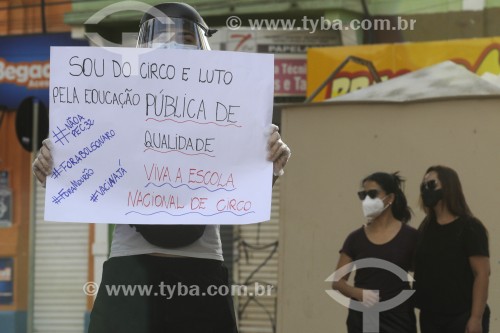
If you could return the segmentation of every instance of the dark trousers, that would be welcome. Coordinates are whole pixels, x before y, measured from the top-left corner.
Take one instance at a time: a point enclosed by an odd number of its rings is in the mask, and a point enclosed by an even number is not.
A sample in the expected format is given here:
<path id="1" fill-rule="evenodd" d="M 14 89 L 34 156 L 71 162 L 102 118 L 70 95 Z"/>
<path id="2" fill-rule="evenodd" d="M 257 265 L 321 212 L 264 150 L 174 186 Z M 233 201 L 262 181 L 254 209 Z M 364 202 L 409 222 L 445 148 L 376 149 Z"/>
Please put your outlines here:
<path id="1" fill-rule="evenodd" d="M 225 295 L 226 287 L 224 287 L 219 295 L 213 296 L 208 295 L 207 290 L 211 293 L 220 286 L 227 286 L 231 289 L 228 283 L 228 270 L 222 262 L 215 260 L 188 258 L 170 258 L 145 255 L 114 257 L 104 263 L 102 281 L 90 317 L 89 333 L 219 333 L 237 333 L 236 323 L 231 294 Z"/>
<path id="2" fill-rule="evenodd" d="M 347 320 L 347 325 L 348 333 L 366 333 L 370 332 L 389 333 L 417 333 L 416 324 L 416 317 L 413 308 L 406 310 L 390 310 L 379 313 L 379 321 L 378 330 L 371 330 L 367 331 L 363 325 L 363 313 L 361 312 L 350 309 Z"/>
<path id="3" fill-rule="evenodd" d="M 466 312 L 459 314 L 453 314 L 451 315 L 447 314 L 435 313 L 423 310 L 422 309 L 419 320 L 422 333 L 460 333 L 464 332 L 468 321 L 470 317 L 470 312 Z M 482 319 L 483 333 L 489 333 L 490 310 L 487 305 Z"/>

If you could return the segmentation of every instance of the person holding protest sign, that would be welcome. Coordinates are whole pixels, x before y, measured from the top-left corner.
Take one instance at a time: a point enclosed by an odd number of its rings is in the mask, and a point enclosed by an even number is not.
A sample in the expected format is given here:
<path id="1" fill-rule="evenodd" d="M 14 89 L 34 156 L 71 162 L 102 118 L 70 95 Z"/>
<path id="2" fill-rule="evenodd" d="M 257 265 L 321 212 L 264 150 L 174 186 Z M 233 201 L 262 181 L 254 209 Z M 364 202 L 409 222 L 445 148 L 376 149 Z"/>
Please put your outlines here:
<path id="1" fill-rule="evenodd" d="M 341 249 L 336 272 L 332 288 L 363 306 L 355 307 L 351 301 L 347 321 L 347 331 L 351 333 L 372 332 L 397 333 L 416 333 L 416 321 L 412 301 L 408 297 L 398 300 L 404 291 L 411 289 L 407 279 L 403 279 L 395 273 L 407 274 L 412 268 L 412 264 L 417 238 L 417 231 L 406 224 L 411 218 L 411 211 L 401 187 L 402 180 L 397 173 L 393 174 L 377 172 L 363 179 L 362 183 L 362 190 L 358 194 L 367 223 L 350 234 L 346 239 Z M 364 267 L 356 271 L 353 287 L 347 281 L 351 271 L 348 267 L 352 264 L 356 265 L 357 260 L 369 262 L 368 267 Z M 380 301 L 390 305 L 388 310 L 376 310 Z M 364 320 L 371 315 L 379 317 L 379 321 L 375 323 L 369 319 Z"/>
<path id="2" fill-rule="evenodd" d="M 420 325 L 422 333 L 448 332 L 485 333 L 489 331 L 490 312 L 487 302 L 490 268 L 487 229 L 471 212 L 466 202 L 458 175 L 455 170 L 444 166 L 432 166 L 426 170 L 420 189 L 422 205 L 426 215 L 419 228 L 419 237 L 416 255 L 415 273 L 416 285 L 416 304 L 420 311 Z"/>
<path id="3" fill-rule="evenodd" d="M 228 278 L 228 272 L 223 262 L 221 243 L 218 225 L 195 226 L 191 225 L 130 225 L 120 224 L 115 227 L 110 256 L 104 265 L 101 285 L 92 310 L 89 329 L 90 333 L 128 332 L 139 333 L 159 332 L 190 333 L 204 332 L 222 333 L 237 332 L 236 322 Z M 165 3 L 152 7 L 142 18 L 137 47 L 210 50 L 208 39 L 215 31 L 209 28 L 196 10 L 185 3 Z M 268 141 L 268 159 L 273 162 L 274 180 L 281 175 L 291 153 L 289 148 L 282 140 L 277 126 L 271 125 Z M 47 138 L 33 164 L 33 172 L 43 186 L 53 169 L 52 144 Z"/>

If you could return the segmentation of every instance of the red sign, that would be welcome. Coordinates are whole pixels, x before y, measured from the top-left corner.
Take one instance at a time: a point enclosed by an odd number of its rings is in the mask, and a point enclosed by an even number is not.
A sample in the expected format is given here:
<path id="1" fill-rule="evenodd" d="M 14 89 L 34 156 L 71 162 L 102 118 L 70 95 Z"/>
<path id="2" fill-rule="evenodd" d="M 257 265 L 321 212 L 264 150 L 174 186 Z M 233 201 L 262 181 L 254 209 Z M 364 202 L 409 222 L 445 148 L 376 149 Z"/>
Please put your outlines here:
<path id="1" fill-rule="evenodd" d="M 300 56 L 292 58 L 284 58 L 283 55 L 277 55 L 275 59 L 274 68 L 275 79 L 274 80 L 274 85 L 275 95 L 306 95 L 306 73 L 307 69 L 305 56 Z"/>

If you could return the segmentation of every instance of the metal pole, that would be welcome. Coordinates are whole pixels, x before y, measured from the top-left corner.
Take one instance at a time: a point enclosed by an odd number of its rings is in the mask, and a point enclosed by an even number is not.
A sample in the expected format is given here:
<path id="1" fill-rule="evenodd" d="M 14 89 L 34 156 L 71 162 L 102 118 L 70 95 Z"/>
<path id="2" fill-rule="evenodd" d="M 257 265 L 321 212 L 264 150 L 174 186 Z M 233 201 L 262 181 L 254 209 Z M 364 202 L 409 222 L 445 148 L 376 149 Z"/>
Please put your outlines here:
<path id="1" fill-rule="evenodd" d="M 34 333 L 34 328 L 33 324 L 34 320 L 34 291 L 35 276 L 34 278 L 35 270 L 35 238 L 36 216 L 36 193 L 37 181 L 35 176 L 31 172 L 31 183 L 30 206 L 29 244 L 29 254 L 28 258 L 29 262 L 28 275 L 29 278 L 28 283 L 28 298 L 27 321 L 27 333 Z M 36 157 L 38 146 L 38 134 L 39 112 L 39 101 L 34 97 L 33 104 L 32 140 L 32 162 Z"/>
<path id="2" fill-rule="evenodd" d="M 367 67 L 375 82 L 380 83 L 381 81 L 380 77 L 377 72 L 371 61 L 366 60 L 355 56 L 348 56 L 327 78 L 323 82 L 303 103 L 308 103 L 312 102 L 315 97 L 330 83 L 350 61 Z"/>
<path id="3" fill-rule="evenodd" d="M 43 35 L 44 34 L 47 32 L 46 17 L 45 9 L 46 5 L 45 4 L 45 0 L 41 0 L 41 6 L 40 4 L 41 13 L 42 31 Z"/>

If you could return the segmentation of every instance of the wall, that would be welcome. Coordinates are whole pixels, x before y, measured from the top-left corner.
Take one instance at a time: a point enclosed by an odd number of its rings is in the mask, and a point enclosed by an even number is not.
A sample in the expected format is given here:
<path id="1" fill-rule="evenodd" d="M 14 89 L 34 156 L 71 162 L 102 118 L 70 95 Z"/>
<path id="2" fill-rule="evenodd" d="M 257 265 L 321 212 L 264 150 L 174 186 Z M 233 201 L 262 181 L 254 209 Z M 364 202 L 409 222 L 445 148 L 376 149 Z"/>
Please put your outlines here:
<path id="1" fill-rule="evenodd" d="M 334 272 L 339 257 L 338 252 L 348 234 L 364 223 L 360 202 L 356 195 L 362 178 L 375 171 L 400 172 L 406 179 L 405 192 L 415 215 L 410 224 L 416 228 L 424 216 L 417 205 L 420 182 L 427 167 L 436 164 L 452 166 L 460 175 L 467 200 L 472 210 L 484 223 L 489 230 L 492 273 L 490 281 L 489 302 L 493 310 L 491 332 L 500 331 L 497 310 L 500 306 L 499 261 L 500 246 L 497 208 L 499 204 L 500 179 L 497 175 L 500 162 L 498 151 L 500 114 L 498 108 L 499 98 L 491 99 L 468 99 L 407 104 L 339 104 L 297 107 L 282 110 L 282 128 L 284 140 L 292 148 L 292 155 L 281 183 L 280 240 L 278 307 L 278 333 L 323 332 L 345 332 L 347 309 L 338 304 L 326 294 L 325 290 L 330 288 L 330 283 L 324 281 Z"/>
<path id="2" fill-rule="evenodd" d="M 5 330 L 4 324 L 14 325 L 19 315 L 23 316 L 27 306 L 27 280 L 28 258 L 28 243 L 30 183 L 30 174 L 31 158 L 29 153 L 25 151 L 17 141 L 15 130 L 15 113 L 11 112 L 5 114 L 4 119 L 0 127 L 0 170 L 5 170 L 9 172 L 9 185 L 12 190 L 13 216 L 12 226 L 7 228 L 0 228 L 0 257 L 14 257 L 14 269 L 13 273 L 14 285 L 14 300 L 12 305 L 0 305 L 0 332 L 12 332 L 9 330 Z"/>
<path id="3" fill-rule="evenodd" d="M 0 332 L 5 333 L 15 332 L 24 333 L 26 329 L 26 313 L 28 298 L 28 237 L 30 213 L 29 209 L 30 205 L 31 155 L 23 150 L 17 139 L 15 129 L 15 112 L 8 112 L 0 128 L 0 170 L 8 170 L 10 177 L 10 184 L 13 194 L 13 225 L 9 228 L 0 229 L 0 257 L 14 257 L 14 301 L 12 305 L 0 306 Z M 8 0 L 0 1 L 0 35 L 16 35 L 41 33 L 43 31 L 40 6 L 40 0 L 26 0 L 22 1 Z M 46 0 L 45 16 L 46 20 L 46 32 L 50 33 L 70 31 L 70 27 L 63 23 L 63 14 L 71 10 L 71 2 L 63 2 L 56 0 Z"/>
<path id="4" fill-rule="evenodd" d="M 8 0 L 0 1 L 0 35 L 25 34 L 42 33 L 42 24 L 40 0 L 26 0 L 22 1 Z M 46 0 L 45 14 L 46 24 L 46 32 L 60 32 L 69 31 L 70 29 L 63 21 L 63 14 L 71 10 L 71 2 L 63 2 L 56 0 Z"/>

